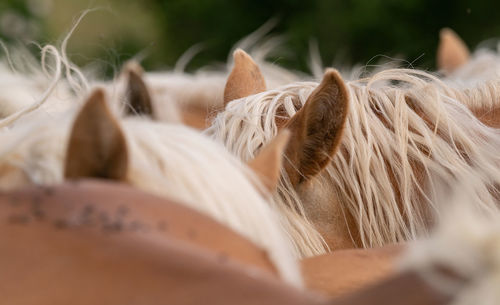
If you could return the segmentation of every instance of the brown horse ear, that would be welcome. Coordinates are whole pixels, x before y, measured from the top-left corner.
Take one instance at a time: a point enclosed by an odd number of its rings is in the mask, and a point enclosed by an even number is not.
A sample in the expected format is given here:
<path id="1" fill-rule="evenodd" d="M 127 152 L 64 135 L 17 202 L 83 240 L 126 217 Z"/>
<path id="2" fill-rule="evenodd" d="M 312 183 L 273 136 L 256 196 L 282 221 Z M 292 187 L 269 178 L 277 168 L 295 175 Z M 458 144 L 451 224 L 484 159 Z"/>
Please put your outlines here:
<path id="1" fill-rule="evenodd" d="M 94 91 L 88 99 L 76 118 L 71 131 L 66 154 L 65 169 L 65 178 L 80 178 L 84 177 L 105 178 L 119 180 L 124 180 L 127 172 L 128 158 L 127 147 L 125 137 L 117 121 L 111 113 L 106 103 L 103 89 L 99 89 Z"/>
<path id="2" fill-rule="evenodd" d="M 452 30 L 448 28 L 443 28 L 440 32 L 440 40 L 437 52 L 437 63 L 438 69 L 443 71 L 447 73 L 451 73 L 465 64 L 469 61 L 470 54 L 469 50 L 464 41 Z"/>
<path id="3" fill-rule="evenodd" d="M 290 138 L 290 131 L 285 129 L 280 131 L 278 135 L 260 151 L 256 157 L 248 162 L 248 166 L 255 172 L 263 184 L 270 193 L 273 193 L 276 189 L 279 181 L 280 173 L 284 151 Z"/>
<path id="4" fill-rule="evenodd" d="M 266 90 L 266 86 L 264 78 L 259 67 L 247 53 L 240 49 L 238 49 L 233 53 L 234 61 L 234 66 L 227 80 L 224 91 L 224 106 L 230 101 L 265 91 Z"/>
<path id="5" fill-rule="evenodd" d="M 329 163 L 339 146 L 348 113 L 349 97 L 346 85 L 337 71 L 333 69 L 328 69 L 325 73 L 322 81 L 309 97 L 305 104 L 285 125 L 292 133 L 291 139 L 286 150 L 286 157 L 285 168 L 293 185 L 296 185 L 316 175 Z"/>
<path id="6" fill-rule="evenodd" d="M 130 103 L 126 109 L 127 114 L 132 115 L 146 115 L 154 118 L 154 111 L 150 94 L 148 89 L 143 79 L 143 71 L 140 65 L 136 61 L 131 61 L 126 64 L 124 69 L 127 79 L 127 101 Z"/>

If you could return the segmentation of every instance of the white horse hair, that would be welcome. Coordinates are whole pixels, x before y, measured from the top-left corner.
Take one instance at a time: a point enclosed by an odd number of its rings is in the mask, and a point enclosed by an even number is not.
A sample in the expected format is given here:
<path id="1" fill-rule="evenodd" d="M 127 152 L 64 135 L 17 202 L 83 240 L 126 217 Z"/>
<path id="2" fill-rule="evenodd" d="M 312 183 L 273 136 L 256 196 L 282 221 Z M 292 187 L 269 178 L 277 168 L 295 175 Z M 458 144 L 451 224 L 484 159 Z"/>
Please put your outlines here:
<path id="1" fill-rule="evenodd" d="M 451 184 L 459 178 L 480 176 L 485 178 L 472 191 L 473 203 L 484 210 L 497 210 L 496 188 L 500 185 L 500 131 L 484 126 L 464 104 L 485 104 L 491 97 L 500 98 L 500 82 L 494 81 L 484 85 L 491 89 L 484 93 L 481 87 L 469 89 L 465 92 L 453 89 L 431 74 L 415 70 L 393 69 L 380 72 L 368 78 L 347 83 L 351 99 L 346 126 L 339 151 L 326 169 L 341 203 L 356 221 L 363 247 L 377 246 L 414 239 L 426 231 L 429 221 L 426 215 L 434 209 L 434 204 L 429 195 L 435 193 L 435 186 L 427 182 L 433 177 Z M 300 82 L 230 102 L 224 111 L 215 118 L 212 126 L 207 129 L 206 133 L 226 146 L 231 152 L 245 160 L 252 158 L 264 144 L 268 143 L 278 132 L 276 117 L 290 118 L 299 110 L 318 84 L 313 82 Z M 278 193 L 274 198 L 275 202 L 300 231 L 291 233 L 303 255 L 318 254 L 328 250 L 304 212 L 304 205 L 283 170 Z M 415 166 L 419 167 L 424 179 L 417 172 Z M 325 188 L 330 184 L 323 181 Z"/>
<path id="2" fill-rule="evenodd" d="M 280 216 L 261 194 L 259 181 L 248 168 L 224 149 L 206 137 L 184 126 L 162 124 L 135 117 L 131 117 L 120 120 L 126 139 L 130 156 L 127 179 L 130 184 L 152 193 L 174 199 L 210 216 L 245 236 L 267 251 L 272 261 L 284 280 L 295 285 L 301 286 L 301 275 L 288 237 L 280 224 Z M 74 108 L 61 116 L 25 115 L 26 120 L 12 128 L 0 132 L 2 146 L 0 152 L 0 188 L 5 189 L 15 188 L 28 183 L 43 185 L 57 184 L 63 181 L 63 169 L 67 144 L 72 122 L 76 112 Z"/>
<path id="3" fill-rule="evenodd" d="M 64 112 L 71 105 L 75 102 L 75 98 L 77 94 L 82 92 L 81 87 L 73 86 L 64 76 L 63 66 L 67 64 L 58 49 L 50 44 L 41 48 L 41 63 L 39 63 L 29 51 L 22 47 L 14 47 L 11 52 L 7 54 L 0 66 L 0 80 L 2 83 L 2 90 L 0 93 L 0 127 L 7 127 L 25 114 L 38 109 L 48 113 L 57 113 Z M 9 50 L 5 46 L 6 53 Z"/>
<path id="4" fill-rule="evenodd" d="M 445 79 L 452 84 L 456 84 L 458 86 L 472 86 L 487 80 L 496 79 L 500 79 L 500 43 L 496 40 L 490 40 L 483 43 L 472 53 L 467 63 L 460 67 L 459 67 L 454 71 L 447 75 Z M 489 47 L 493 42 L 497 42 L 494 48 Z"/>
<path id="5" fill-rule="evenodd" d="M 484 183 L 477 178 L 463 180 L 452 188 L 453 196 L 448 196 L 439 195 L 443 204 L 446 200 L 454 202 L 452 208 L 448 202 L 439 207 L 441 214 L 439 224 L 429 238 L 410 244 L 407 252 L 400 262 L 400 269 L 413 270 L 420 274 L 432 287 L 447 294 L 455 296 L 455 300 L 450 304 L 457 305 L 483 304 L 488 305 L 499 304 L 500 300 L 500 249 L 500 216 L 498 212 L 486 213 L 477 209 L 469 193 L 474 191 L 475 185 Z M 448 271 L 443 274 L 442 270 Z"/>

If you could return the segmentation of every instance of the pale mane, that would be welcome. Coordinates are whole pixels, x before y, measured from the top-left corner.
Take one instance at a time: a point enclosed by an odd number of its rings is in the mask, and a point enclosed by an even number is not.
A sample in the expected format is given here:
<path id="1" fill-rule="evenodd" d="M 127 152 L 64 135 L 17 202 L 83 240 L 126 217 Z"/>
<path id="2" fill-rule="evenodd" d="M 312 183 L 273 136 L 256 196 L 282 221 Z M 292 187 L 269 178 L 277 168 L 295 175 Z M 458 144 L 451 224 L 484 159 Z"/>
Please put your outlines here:
<path id="1" fill-rule="evenodd" d="M 131 168 L 129 179 L 132 184 L 149 191 L 172 198 L 177 198 L 191 207 L 207 214 L 247 237 L 268 251 L 273 262 L 284 278 L 297 285 L 301 278 L 297 266 L 292 265 L 296 256 L 285 230 L 286 224 L 282 218 L 257 190 L 262 188 L 251 171 L 222 147 L 195 131 L 182 126 L 171 126 L 149 123 L 132 119 L 124 125 L 132 155 Z"/>
<path id="2" fill-rule="evenodd" d="M 48 44 L 43 46 L 37 45 L 40 51 L 40 61 L 36 60 L 34 55 L 25 48 L 18 46 L 10 50 L 5 44 L 1 43 L 5 56 L 2 60 L 3 67 L 0 67 L 0 77 L 7 88 L 0 93 L 0 127 L 8 127 L 19 119 L 33 112 L 60 113 L 67 111 L 82 97 L 88 93 L 89 86 L 87 78 L 81 70 L 68 58 L 66 50 L 68 42 L 74 32 L 81 21 L 90 10 L 86 10 L 79 16 L 58 47 Z"/>
<path id="3" fill-rule="evenodd" d="M 474 189 L 474 184 L 485 182 L 472 178 L 459 183 L 445 194 L 439 195 L 440 199 L 436 201 L 443 210 L 439 224 L 432 233 L 430 238 L 412 243 L 399 264 L 401 269 L 412 270 L 418 273 L 432 287 L 448 295 L 454 295 L 453 305 L 492 304 L 498 304 L 500 300 L 500 292 L 498 288 L 500 284 L 500 216 L 499 212 L 489 213 L 475 209 L 475 205 L 468 193 Z M 466 280 L 465 287 L 459 283 Z M 452 208 L 447 200 L 453 202 Z M 448 270 L 444 275 L 442 270 Z"/>
<path id="4" fill-rule="evenodd" d="M 120 121 L 125 134 L 130 155 L 130 161 L 127 179 L 129 183 L 148 192 L 174 199 L 208 215 L 245 236 L 267 251 L 271 260 L 284 280 L 295 285 L 301 285 L 301 277 L 292 246 L 283 227 L 280 216 L 260 193 L 260 184 L 246 166 L 230 154 L 221 146 L 193 130 L 179 125 L 168 125 L 137 118 L 127 118 Z M 12 177 L 25 176 L 25 182 L 43 185 L 59 183 L 63 181 L 63 167 L 70 128 L 74 113 L 49 119 L 34 116 L 35 120 L 28 121 L 11 129 L 0 132 L 0 140 L 3 144 L 0 153 L 0 170 L 4 171 L 0 179 L 2 189 L 16 187 L 11 185 Z"/>
<path id="5" fill-rule="evenodd" d="M 79 83 L 75 80 L 69 81 L 74 68 L 70 65 L 55 46 L 48 45 L 41 48 L 40 55 L 42 59 L 38 63 L 32 54 L 20 47 L 13 48 L 11 53 L 7 53 L 0 64 L 0 80 L 2 83 L 2 90 L 0 93 L 0 127 L 5 127 L 10 125 L 25 115 L 35 111 L 41 111 L 47 113 L 60 113 L 65 111 L 73 105 L 76 101 L 76 96 L 84 91 Z"/>
<path id="6" fill-rule="evenodd" d="M 451 184 L 458 178 L 477 176 L 486 177 L 473 190 L 474 202 L 478 207 L 489 210 L 496 210 L 495 187 L 500 185 L 499 161 L 500 141 L 499 132 L 480 123 L 464 105 L 464 103 L 481 103 L 477 99 L 489 96 L 471 88 L 467 94 L 453 89 L 432 75 L 414 70 L 394 69 L 380 72 L 369 78 L 347 83 L 351 98 L 349 114 L 340 149 L 326 169 L 334 183 L 340 201 L 356 220 L 361 237 L 362 246 L 368 247 L 415 239 L 429 225 L 426 215 L 434 209 L 433 201 L 428 196 L 436 190 L 433 184 L 423 183 L 431 178 Z M 305 102 L 317 83 L 297 83 L 230 102 L 225 111 L 218 115 L 207 133 L 245 161 L 252 158 L 262 145 L 269 142 L 277 133 L 276 116 L 292 117 Z M 275 200 L 282 210 L 301 218 L 306 235 L 293 235 L 294 239 L 301 241 L 301 245 L 322 244 L 318 234 L 304 215 L 303 203 L 294 191 L 284 172 Z M 327 251 L 325 247 L 302 249 L 302 253 Z M 399 193 L 394 189 L 395 183 L 399 186 Z M 299 220 L 292 218 L 291 222 Z"/>

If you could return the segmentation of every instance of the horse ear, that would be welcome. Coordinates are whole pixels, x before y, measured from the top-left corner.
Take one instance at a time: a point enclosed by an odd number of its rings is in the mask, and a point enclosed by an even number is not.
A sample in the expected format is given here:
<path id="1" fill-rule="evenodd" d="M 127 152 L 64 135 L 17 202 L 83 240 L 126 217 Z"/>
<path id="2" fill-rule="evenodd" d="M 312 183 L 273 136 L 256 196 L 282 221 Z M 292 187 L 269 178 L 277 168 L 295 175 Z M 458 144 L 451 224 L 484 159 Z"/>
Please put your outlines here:
<path id="1" fill-rule="evenodd" d="M 146 115 L 154 118 L 154 111 L 150 94 L 148 89 L 142 77 L 143 71 L 140 65 L 136 61 L 131 61 L 126 64 L 124 69 L 127 79 L 127 99 L 130 105 L 126 109 L 127 114 L 132 115 Z"/>
<path id="2" fill-rule="evenodd" d="M 333 69 L 327 69 L 322 81 L 309 97 L 305 104 L 285 125 L 292 133 L 291 139 L 287 147 L 286 152 L 287 161 L 285 164 L 285 168 L 293 185 L 296 185 L 316 175 L 329 163 L 339 146 L 348 113 L 349 97 L 346 85 L 337 71 Z"/>
<path id="3" fill-rule="evenodd" d="M 248 166 L 253 170 L 269 192 L 272 193 L 276 190 L 279 180 L 282 163 L 283 154 L 290 137 L 290 131 L 285 129 L 280 131 L 278 135 L 260 151 L 256 157 L 248 162 Z"/>
<path id="4" fill-rule="evenodd" d="M 448 28 L 443 28 L 440 32 L 440 40 L 437 52 L 437 63 L 438 69 L 443 71 L 447 73 L 451 73 L 465 64 L 469 61 L 470 54 L 469 50 L 464 41 L 452 30 Z"/>
<path id="5" fill-rule="evenodd" d="M 76 118 L 72 128 L 66 153 L 65 172 L 65 178 L 79 178 L 84 177 L 105 178 L 119 180 L 124 180 L 127 172 L 128 158 L 127 147 L 125 137 L 117 121 L 111 113 L 106 103 L 103 89 L 99 89 L 94 91 L 88 99 Z"/>
<path id="6" fill-rule="evenodd" d="M 234 66 L 227 80 L 224 91 L 224 106 L 230 101 L 251 95 L 262 92 L 266 90 L 266 86 L 264 78 L 259 67 L 247 53 L 240 49 L 237 49 L 233 54 L 234 62 Z"/>

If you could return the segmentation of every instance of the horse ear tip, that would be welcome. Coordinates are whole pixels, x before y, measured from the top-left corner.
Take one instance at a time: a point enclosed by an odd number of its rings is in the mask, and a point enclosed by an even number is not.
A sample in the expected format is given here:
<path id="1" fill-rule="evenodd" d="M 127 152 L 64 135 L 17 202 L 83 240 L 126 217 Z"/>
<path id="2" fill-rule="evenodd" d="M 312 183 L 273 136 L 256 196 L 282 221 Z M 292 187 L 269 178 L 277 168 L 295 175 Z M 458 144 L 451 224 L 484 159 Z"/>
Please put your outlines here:
<path id="1" fill-rule="evenodd" d="M 128 76 L 129 81 L 137 81 L 141 80 L 142 76 L 140 75 L 143 74 L 139 71 L 135 69 L 128 69 L 126 73 L 127 73 L 127 78 Z"/>
<path id="2" fill-rule="evenodd" d="M 105 88 L 97 87 L 92 90 L 88 96 L 84 101 L 83 106 L 82 104 L 83 108 L 81 111 L 85 111 L 85 109 L 95 109 L 99 108 L 101 109 L 107 107 L 106 100 L 106 93 L 104 89 Z"/>
<path id="3" fill-rule="evenodd" d="M 237 48 L 233 53 L 233 55 L 234 57 L 243 56 L 247 54 L 243 49 L 239 48 Z"/>
<path id="4" fill-rule="evenodd" d="M 441 42 L 445 41 L 449 41 L 458 40 L 458 41 L 462 40 L 458 34 L 452 29 L 447 27 L 443 28 L 442 28 L 439 33 Z"/>
<path id="5" fill-rule="evenodd" d="M 233 57 L 235 62 L 243 62 L 248 61 L 253 62 L 253 60 L 251 56 L 241 48 L 237 48 L 233 53 Z"/>
<path id="6" fill-rule="evenodd" d="M 441 29 L 439 33 L 441 38 L 448 36 L 451 34 L 455 33 L 454 32 L 451 28 L 447 27 L 445 27 Z"/>
<path id="7" fill-rule="evenodd" d="M 89 100 L 95 101 L 97 102 L 104 101 L 105 99 L 105 92 L 104 88 L 98 87 L 91 92 Z"/>
<path id="8" fill-rule="evenodd" d="M 339 70 L 337 70 L 333 68 L 327 68 L 325 71 L 323 79 L 327 82 L 330 83 L 343 83 L 343 81 L 342 77 L 338 71 Z"/>
<path id="9" fill-rule="evenodd" d="M 123 69 L 125 71 L 128 73 L 133 72 L 137 74 L 142 74 L 144 71 L 141 65 L 138 60 L 132 59 L 130 60 L 129 60 L 124 64 Z"/>
<path id="10" fill-rule="evenodd" d="M 327 76 L 335 77 L 339 77 L 340 75 L 340 74 L 337 69 L 331 68 L 327 68 L 325 71 L 324 75 Z"/>

